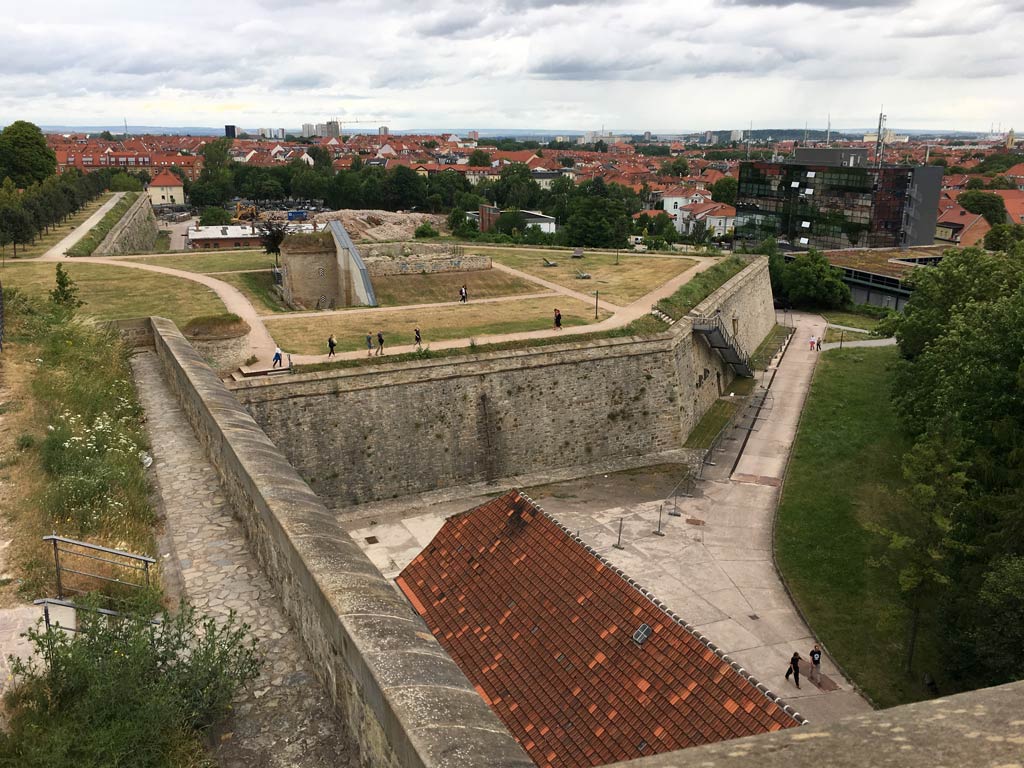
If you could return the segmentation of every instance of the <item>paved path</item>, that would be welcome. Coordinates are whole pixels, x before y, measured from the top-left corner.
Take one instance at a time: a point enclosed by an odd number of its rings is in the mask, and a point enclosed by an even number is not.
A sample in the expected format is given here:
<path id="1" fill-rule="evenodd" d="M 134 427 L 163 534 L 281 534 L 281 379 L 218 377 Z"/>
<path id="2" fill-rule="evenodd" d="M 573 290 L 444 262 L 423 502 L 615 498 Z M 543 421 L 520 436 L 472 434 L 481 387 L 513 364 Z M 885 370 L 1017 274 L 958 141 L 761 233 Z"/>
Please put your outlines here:
<path id="1" fill-rule="evenodd" d="M 828 323 L 827 327 L 846 331 L 866 334 L 870 334 L 872 332 L 866 329 L 850 326 L 837 324 L 833 323 Z"/>
<path id="2" fill-rule="evenodd" d="M 318 317 L 330 318 L 331 317 L 396 312 L 456 306 L 460 302 L 449 301 L 420 304 L 379 307 L 356 307 L 348 309 L 332 310 L 323 310 L 281 313 L 266 313 L 259 316 L 265 319 L 281 320 L 295 318 Z M 491 297 L 469 300 L 468 305 L 499 303 L 510 302 L 529 299 L 550 297 L 558 294 L 552 291 Z"/>
<path id="3" fill-rule="evenodd" d="M 225 499 L 213 467 L 208 463 L 177 401 L 167 387 L 154 352 L 143 352 L 132 358 L 135 378 L 147 419 L 146 425 L 153 445 L 155 484 L 164 507 L 165 523 L 173 551 L 164 554 L 178 563 L 186 596 L 201 611 L 221 618 L 233 610 L 252 627 L 266 662 L 259 678 L 239 696 L 233 717 L 215 735 L 214 756 L 222 768 L 281 768 L 296 766 L 315 768 L 345 768 L 355 765 L 352 752 L 328 697 L 313 673 L 310 662 L 277 597 L 246 545 L 245 534 Z"/>
<path id="4" fill-rule="evenodd" d="M 39 258 L 42 260 L 56 260 L 62 258 L 67 250 L 84 238 L 88 233 L 126 193 L 118 191 L 91 216 L 68 235 L 47 251 Z"/>

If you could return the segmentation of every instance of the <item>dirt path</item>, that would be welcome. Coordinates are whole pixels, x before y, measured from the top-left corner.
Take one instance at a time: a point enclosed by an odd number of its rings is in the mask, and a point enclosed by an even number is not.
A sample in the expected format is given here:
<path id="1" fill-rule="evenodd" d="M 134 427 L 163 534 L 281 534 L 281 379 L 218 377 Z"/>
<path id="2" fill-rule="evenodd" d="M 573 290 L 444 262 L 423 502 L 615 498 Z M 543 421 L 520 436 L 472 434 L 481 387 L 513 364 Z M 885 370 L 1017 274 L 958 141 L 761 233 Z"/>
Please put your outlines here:
<path id="1" fill-rule="evenodd" d="M 67 236 L 43 254 L 38 260 L 59 260 L 63 258 L 66 251 L 83 239 L 94 226 L 99 223 L 109 210 L 111 210 L 126 193 L 120 192 L 115 194 L 93 214 Z"/>

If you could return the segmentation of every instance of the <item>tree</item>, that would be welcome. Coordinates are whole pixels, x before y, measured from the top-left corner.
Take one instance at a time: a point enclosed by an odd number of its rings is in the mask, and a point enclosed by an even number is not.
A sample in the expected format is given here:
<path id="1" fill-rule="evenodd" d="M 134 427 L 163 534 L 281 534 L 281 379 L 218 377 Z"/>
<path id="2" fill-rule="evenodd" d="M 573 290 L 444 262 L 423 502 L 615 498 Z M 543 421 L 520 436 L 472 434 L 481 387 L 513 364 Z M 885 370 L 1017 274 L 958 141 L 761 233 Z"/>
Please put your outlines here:
<path id="1" fill-rule="evenodd" d="M 318 172 L 330 175 L 333 173 L 333 159 L 330 152 L 322 146 L 314 146 L 306 150 L 306 154 L 314 160 L 313 168 Z"/>
<path id="2" fill-rule="evenodd" d="M 78 298 L 78 287 L 75 282 L 65 270 L 61 264 L 57 264 L 55 277 L 56 285 L 54 289 L 50 291 L 50 297 L 52 302 L 59 307 L 72 310 L 83 305 L 85 303 Z"/>
<path id="3" fill-rule="evenodd" d="M 141 191 L 143 187 L 141 180 L 124 172 L 117 172 L 111 178 L 108 188 L 112 191 Z"/>
<path id="4" fill-rule="evenodd" d="M 1007 214 L 1004 201 L 1002 197 L 994 193 L 977 190 L 969 190 L 958 195 L 957 202 L 967 210 L 972 213 L 983 215 L 990 225 L 994 226 L 1007 222 Z"/>
<path id="5" fill-rule="evenodd" d="M 851 300 L 850 290 L 841 279 L 841 272 L 830 264 L 825 256 L 816 250 L 800 254 L 792 261 L 785 265 L 782 278 L 785 295 L 794 307 L 815 308 L 837 308 L 849 304 Z"/>
<path id="6" fill-rule="evenodd" d="M 1024 224 L 999 224 L 993 227 L 985 236 L 984 245 L 987 250 L 996 251 L 1011 252 L 1024 243 Z"/>
<path id="7" fill-rule="evenodd" d="M 608 144 L 603 140 L 599 140 L 594 143 L 594 151 L 598 153 L 608 153 Z"/>
<path id="8" fill-rule="evenodd" d="M 286 222 L 274 220 L 269 220 L 261 223 L 259 227 L 261 238 L 261 242 L 267 254 L 272 254 L 276 256 L 280 254 L 280 247 L 288 232 L 288 226 Z"/>
<path id="9" fill-rule="evenodd" d="M 968 479 L 956 442 L 939 433 L 933 433 L 916 443 L 903 459 L 903 473 L 907 486 L 899 492 L 896 505 L 889 516 L 892 528 L 869 524 L 867 528 L 887 539 L 887 551 L 883 557 L 871 562 L 875 565 L 887 565 L 894 573 L 900 593 L 909 610 L 909 619 L 905 666 L 907 672 L 911 672 L 921 614 L 924 609 L 936 607 L 940 597 L 950 586 L 950 562 L 957 545 L 950 534 L 957 509 L 966 502 Z"/>
<path id="10" fill-rule="evenodd" d="M 1024 577 L 1024 556 L 1000 557 L 985 575 L 978 597 L 979 610 L 984 619 L 978 623 L 976 633 L 976 656 L 987 669 L 988 679 L 993 683 L 1013 680 L 1024 679 Z"/>
<path id="11" fill-rule="evenodd" d="M 738 183 L 736 179 L 730 176 L 726 176 L 712 184 L 712 201 L 734 205 L 736 201 L 738 187 Z"/>
<path id="12" fill-rule="evenodd" d="M 414 236 L 415 238 L 420 239 L 433 238 L 439 236 L 439 232 L 428 222 L 424 222 L 415 229 Z"/>
<path id="13" fill-rule="evenodd" d="M 985 188 L 985 182 L 980 178 L 976 177 L 968 180 L 966 186 L 966 190 L 981 190 Z"/>
<path id="14" fill-rule="evenodd" d="M 427 187 L 426 180 L 415 171 L 406 166 L 396 166 L 387 176 L 384 183 L 383 194 L 386 208 L 390 210 L 425 208 L 427 195 L 426 191 Z"/>
<path id="15" fill-rule="evenodd" d="M 0 181 L 9 176 L 18 188 L 25 188 L 54 174 L 56 170 L 56 155 L 49 148 L 41 131 L 35 124 L 20 120 L 12 123 L 0 132 Z"/>
<path id="16" fill-rule="evenodd" d="M 993 190 L 1011 190 L 1016 189 L 1016 185 L 1012 182 L 1004 175 L 997 175 L 992 178 L 987 186 L 988 189 Z"/>
<path id="17" fill-rule="evenodd" d="M 232 161 L 229 153 L 234 141 L 225 137 L 207 143 L 199 150 L 204 160 L 201 178 L 208 179 L 216 175 L 219 170 L 230 170 Z"/>
<path id="18" fill-rule="evenodd" d="M 217 206 L 211 206 L 203 209 L 198 223 L 202 226 L 219 226 L 230 225 L 232 222 L 232 214 L 224 208 Z"/>
<path id="19" fill-rule="evenodd" d="M 492 162 L 491 155 L 487 152 L 480 149 L 476 149 L 469 155 L 468 162 L 469 166 L 474 167 L 490 167 Z"/>
<path id="20" fill-rule="evenodd" d="M 20 205 L 7 203 L 0 206 L 0 246 L 10 243 L 14 245 L 14 257 L 17 258 L 17 246 L 30 243 L 38 230 L 28 212 Z"/>
<path id="21" fill-rule="evenodd" d="M 660 167 L 660 175 L 678 177 L 685 177 L 689 172 L 689 167 L 686 158 L 681 156 L 665 162 Z"/>

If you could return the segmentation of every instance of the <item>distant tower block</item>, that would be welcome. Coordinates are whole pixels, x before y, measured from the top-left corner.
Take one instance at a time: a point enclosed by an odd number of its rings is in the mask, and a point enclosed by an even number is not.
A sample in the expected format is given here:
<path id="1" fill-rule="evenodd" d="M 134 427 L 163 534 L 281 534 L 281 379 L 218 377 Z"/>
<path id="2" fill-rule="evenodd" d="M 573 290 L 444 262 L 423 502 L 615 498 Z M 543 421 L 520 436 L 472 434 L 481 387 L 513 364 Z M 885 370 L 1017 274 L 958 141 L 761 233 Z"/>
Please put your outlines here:
<path id="1" fill-rule="evenodd" d="M 388 126 L 380 126 L 378 130 L 379 136 L 386 137 L 389 135 L 389 130 Z"/>
<path id="2" fill-rule="evenodd" d="M 1016 141 L 1014 129 L 1012 127 L 1008 133 L 1006 139 L 1006 149 L 1011 150 L 1015 148 Z"/>
<path id="3" fill-rule="evenodd" d="M 235 139 L 237 136 L 237 129 L 235 125 L 225 125 L 225 137 L 231 139 Z"/>

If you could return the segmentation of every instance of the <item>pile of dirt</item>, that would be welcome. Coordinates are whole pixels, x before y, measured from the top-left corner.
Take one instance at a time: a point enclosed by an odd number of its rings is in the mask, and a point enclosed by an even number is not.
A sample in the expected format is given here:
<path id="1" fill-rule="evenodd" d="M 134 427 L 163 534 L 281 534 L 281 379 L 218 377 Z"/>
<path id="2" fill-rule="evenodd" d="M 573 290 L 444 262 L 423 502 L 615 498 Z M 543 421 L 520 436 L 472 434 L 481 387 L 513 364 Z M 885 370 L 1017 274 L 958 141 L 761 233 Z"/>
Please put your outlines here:
<path id="1" fill-rule="evenodd" d="M 377 210 L 342 209 L 335 211 L 316 214 L 315 220 L 319 223 L 325 223 L 332 220 L 340 220 L 353 239 L 357 241 L 392 241 L 413 239 L 416 228 L 425 222 L 430 224 L 439 231 L 446 229 L 446 217 L 442 215 L 422 213 L 406 213 Z"/>

